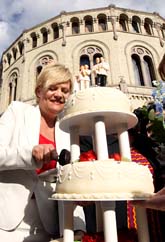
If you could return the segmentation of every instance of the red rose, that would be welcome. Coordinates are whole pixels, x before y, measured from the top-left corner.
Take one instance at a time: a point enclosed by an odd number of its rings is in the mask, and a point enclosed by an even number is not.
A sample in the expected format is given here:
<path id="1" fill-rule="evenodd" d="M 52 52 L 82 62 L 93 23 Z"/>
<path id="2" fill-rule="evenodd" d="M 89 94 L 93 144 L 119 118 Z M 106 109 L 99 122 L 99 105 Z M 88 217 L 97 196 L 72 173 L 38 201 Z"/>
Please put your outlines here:
<path id="1" fill-rule="evenodd" d="M 110 155 L 110 158 L 112 158 L 116 160 L 117 161 L 121 161 L 121 157 L 119 153 L 114 153 Z"/>
<path id="2" fill-rule="evenodd" d="M 97 157 L 94 151 L 92 150 L 88 150 L 90 151 L 84 152 L 80 155 L 80 161 L 90 161 L 98 159 L 97 158 Z"/>

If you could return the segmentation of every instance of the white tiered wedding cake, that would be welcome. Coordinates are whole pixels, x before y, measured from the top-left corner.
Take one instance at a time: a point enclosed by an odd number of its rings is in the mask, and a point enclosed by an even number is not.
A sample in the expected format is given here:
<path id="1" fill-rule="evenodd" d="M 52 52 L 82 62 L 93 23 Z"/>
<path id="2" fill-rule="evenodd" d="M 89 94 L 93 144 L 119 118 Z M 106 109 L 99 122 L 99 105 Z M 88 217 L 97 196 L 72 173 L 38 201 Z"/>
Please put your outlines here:
<path id="1" fill-rule="evenodd" d="M 71 199 L 80 200 L 112 200 L 143 199 L 153 194 L 154 188 L 151 174 L 147 166 L 143 166 L 133 162 L 131 160 L 129 141 L 127 130 L 136 125 L 137 121 L 136 116 L 131 111 L 129 100 L 125 94 L 115 88 L 105 87 L 93 87 L 91 88 L 79 91 L 71 95 L 67 102 L 66 107 L 60 121 L 60 128 L 70 133 L 71 137 L 71 160 L 70 164 L 64 165 L 60 170 L 58 178 L 56 192 L 53 196 L 53 198 L 67 200 Z M 79 140 L 79 135 L 90 135 L 93 137 L 95 150 L 97 155 L 97 160 L 86 162 L 79 162 L 80 151 Z M 116 161 L 108 158 L 108 153 L 106 135 L 109 134 L 118 134 L 120 153 L 122 158 L 121 161 Z"/>

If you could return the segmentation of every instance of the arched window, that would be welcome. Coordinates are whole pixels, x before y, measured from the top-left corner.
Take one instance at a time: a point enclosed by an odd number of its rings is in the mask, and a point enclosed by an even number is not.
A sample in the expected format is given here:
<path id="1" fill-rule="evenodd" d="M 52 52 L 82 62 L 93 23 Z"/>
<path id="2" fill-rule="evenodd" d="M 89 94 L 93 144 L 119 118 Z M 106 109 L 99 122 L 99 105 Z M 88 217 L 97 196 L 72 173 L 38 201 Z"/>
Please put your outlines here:
<path id="1" fill-rule="evenodd" d="M 145 18 L 144 23 L 144 28 L 146 32 L 146 34 L 151 35 L 153 34 L 152 25 L 153 25 L 153 21 L 151 19 L 147 18 Z"/>
<path id="2" fill-rule="evenodd" d="M 96 53 L 95 55 L 94 53 L 93 60 L 94 66 L 96 63 L 96 58 L 99 58 L 103 56 L 101 53 Z"/>
<path id="3" fill-rule="evenodd" d="M 84 16 L 85 24 L 85 32 L 93 32 L 93 20 L 91 16 L 86 16 L 85 18 Z"/>
<path id="4" fill-rule="evenodd" d="M 107 19 L 105 14 L 99 14 L 97 18 L 98 18 L 98 25 L 99 31 L 103 31 L 102 32 L 107 30 Z"/>
<path id="5" fill-rule="evenodd" d="M 152 87 L 153 85 L 152 81 L 156 79 L 155 70 L 153 63 L 152 56 L 150 52 L 145 48 L 140 46 L 137 46 L 132 49 L 132 56 L 131 54 L 132 62 L 133 66 L 134 78 L 135 85 L 147 86 Z"/>
<path id="6" fill-rule="evenodd" d="M 165 24 L 163 24 L 161 28 L 162 38 L 165 39 Z"/>
<path id="7" fill-rule="evenodd" d="M 12 101 L 16 100 L 17 94 L 17 82 L 18 78 L 17 73 L 14 72 L 10 77 L 9 80 L 9 99 L 8 103 L 9 105 Z"/>
<path id="8" fill-rule="evenodd" d="M 80 53 L 79 60 L 80 58 L 80 66 L 83 65 L 87 64 L 92 71 L 93 67 L 96 63 L 95 61 L 97 57 L 99 57 L 104 56 L 103 52 L 101 48 L 97 46 L 95 46 L 91 45 L 93 46 L 89 46 L 82 48 L 82 49 Z M 93 72 L 91 72 L 91 83 L 95 84 L 95 78 Z"/>
<path id="9" fill-rule="evenodd" d="M 41 31 L 43 40 L 43 44 L 48 42 L 48 32 L 46 28 L 42 28 Z"/>
<path id="10" fill-rule="evenodd" d="M 10 81 L 9 86 L 9 99 L 8 103 L 9 105 L 12 101 L 12 83 Z"/>
<path id="11" fill-rule="evenodd" d="M 23 54 L 24 48 L 24 43 L 21 41 L 19 41 L 18 46 L 20 54 L 21 56 Z"/>
<path id="12" fill-rule="evenodd" d="M 75 17 L 73 18 L 71 18 L 70 23 L 71 21 L 72 29 L 72 34 L 79 34 L 80 32 L 79 19 Z"/>
<path id="13" fill-rule="evenodd" d="M 17 56 L 17 49 L 15 47 L 12 49 L 13 55 L 14 60 L 16 60 Z"/>
<path id="14" fill-rule="evenodd" d="M 132 28 L 133 32 L 138 33 L 140 33 L 141 32 L 140 27 L 141 21 L 139 17 L 137 16 L 133 16 L 132 19 Z"/>
<path id="15" fill-rule="evenodd" d="M 128 16 L 124 14 L 121 14 L 119 17 L 119 21 L 120 27 L 122 31 L 128 31 Z"/>
<path id="16" fill-rule="evenodd" d="M 32 48 L 38 47 L 37 46 L 37 35 L 34 31 L 32 34 L 31 32 L 32 44 Z"/>
<path id="17" fill-rule="evenodd" d="M 10 53 L 7 53 L 7 61 L 10 66 L 11 63 L 11 57 L 12 57 Z"/>
<path id="18" fill-rule="evenodd" d="M 152 60 L 150 56 L 144 56 L 144 62 L 146 77 L 146 85 L 149 86 L 153 86 L 153 85 L 152 81 L 156 79 L 154 71 L 154 68 Z"/>
<path id="19" fill-rule="evenodd" d="M 87 64 L 90 68 L 90 64 L 89 57 L 88 55 L 81 55 L 80 60 L 80 67 L 82 65 L 86 65 Z"/>
<path id="20" fill-rule="evenodd" d="M 39 75 L 43 67 L 44 66 L 41 65 L 37 66 L 36 70 L 37 74 L 37 77 Z"/>
<path id="21" fill-rule="evenodd" d="M 53 23 L 52 26 L 53 31 L 53 35 L 54 39 L 60 38 L 59 37 L 59 28 L 57 23 Z"/>
<path id="22" fill-rule="evenodd" d="M 132 54 L 132 59 L 133 67 L 134 77 L 135 85 L 140 86 L 144 86 L 144 82 L 141 68 L 140 60 L 139 56 L 134 54 L 133 56 Z"/>
<path id="23" fill-rule="evenodd" d="M 43 56 L 37 61 L 36 66 L 36 77 L 39 75 L 43 67 L 52 62 L 53 61 L 54 61 L 53 57 L 49 55 L 44 55 L 46 56 Z"/>

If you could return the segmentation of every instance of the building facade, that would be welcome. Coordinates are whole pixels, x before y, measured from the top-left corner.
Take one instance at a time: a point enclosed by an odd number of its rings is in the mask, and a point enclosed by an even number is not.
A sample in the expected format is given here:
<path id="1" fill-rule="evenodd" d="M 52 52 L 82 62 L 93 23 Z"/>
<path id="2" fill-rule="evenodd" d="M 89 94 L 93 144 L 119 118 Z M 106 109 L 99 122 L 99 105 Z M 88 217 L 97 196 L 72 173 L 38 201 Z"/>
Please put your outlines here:
<path id="1" fill-rule="evenodd" d="M 75 79 L 78 76 L 80 65 L 87 64 L 91 70 L 95 64 L 97 57 L 104 57 L 109 66 L 107 86 L 118 88 L 127 94 L 131 102 L 132 109 L 139 107 L 152 99 L 151 94 L 153 86 L 152 80 L 161 80 L 157 69 L 160 61 L 165 51 L 165 19 L 155 12 L 153 13 L 142 12 L 134 10 L 119 8 L 114 5 L 107 6 L 109 7 L 72 12 L 62 12 L 57 16 L 51 19 L 23 32 L 2 55 L 2 68 L 0 92 L 0 114 L 4 111 L 12 100 L 18 100 L 30 103 L 35 104 L 34 88 L 37 76 L 43 67 L 51 61 L 62 63 L 69 67 Z M 95 79 L 92 71 L 90 78 L 91 79 L 90 86 L 95 85 Z"/>

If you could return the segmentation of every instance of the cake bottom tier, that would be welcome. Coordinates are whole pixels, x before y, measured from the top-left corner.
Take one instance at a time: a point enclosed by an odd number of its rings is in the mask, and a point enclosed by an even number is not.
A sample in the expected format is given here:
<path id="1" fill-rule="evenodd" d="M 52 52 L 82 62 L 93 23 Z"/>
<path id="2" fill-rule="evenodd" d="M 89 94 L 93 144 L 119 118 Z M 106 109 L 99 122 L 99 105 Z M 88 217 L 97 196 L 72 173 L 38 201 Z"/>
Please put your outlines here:
<path id="1" fill-rule="evenodd" d="M 68 164 L 62 167 L 59 173 L 58 178 L 56 189 L 56 193 L 51 197 L 55 199 L 70 200 L 122 200 L 143 199 L 147 198 L 153 194 L 154 190 L 152 175 L 149 170 L 148 166 L 141 165 L 133 162 L 117 161 L 107 159 L 107 160 L 84 162 L 77 162 Z"/>

